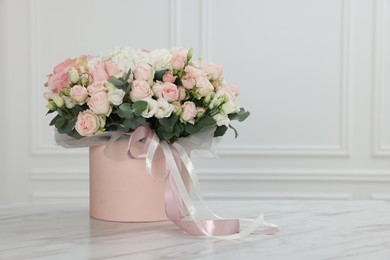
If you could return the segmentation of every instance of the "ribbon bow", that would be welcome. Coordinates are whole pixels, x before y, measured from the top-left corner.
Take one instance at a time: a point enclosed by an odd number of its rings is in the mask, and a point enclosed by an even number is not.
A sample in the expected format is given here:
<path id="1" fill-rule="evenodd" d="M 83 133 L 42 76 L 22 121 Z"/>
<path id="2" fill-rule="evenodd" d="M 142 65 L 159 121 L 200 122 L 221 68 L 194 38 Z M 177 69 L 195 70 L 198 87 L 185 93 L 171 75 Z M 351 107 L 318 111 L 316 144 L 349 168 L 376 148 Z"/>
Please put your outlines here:
<path id="1" fill-rule="evenodd" d="M 153 174 L 152 167 L 155 162 L 155 154 L 160 148 L 164 155 L 166 164 L 166 170 L 163 178 L 166 178 L 165 191 L 165 208 L 168 219 L 174 223 L 185 232 L 194 236 L 205 236 L 223 239 L 240 239 L 251 233 L 264 234 L 273 234 L 278 232 L 277 226 L 270 223 L 266 223 L 262 213 L 254 220 L 241 219 L 252 222 L 248 227 L 240 231 L 240 219 L 224 219 L 218 216 L 209 209 L 205 204 L 200 191 L 200 187 L 195 168 L 187 152 L 182 145 L 178 143 L 170 144 L 163 140 L 159 140 L 157 134 L 150 128 L 144 126 L 140 126 L 134 131 L 130 137 L 127 152 L 129 158 L 136 159 L 145 159 L 147 174 L 156 178 Z M 190 197 L 181 175 L 182 164 L 188 173 L 195 190 L 195 194 L 204 208 L 216 218 L 212 220 L 202 220 L 195 206 Z M 186 220 L 181 218 L 182 201 L 188 210 L 190 220 Z M 256 231 L 260 225 L 271 227 L 265 230 Z M 192 142 L 203 142 L 200 139 L 192 138 Z M 138 146 L 142 149 L 133 149 Z"/>

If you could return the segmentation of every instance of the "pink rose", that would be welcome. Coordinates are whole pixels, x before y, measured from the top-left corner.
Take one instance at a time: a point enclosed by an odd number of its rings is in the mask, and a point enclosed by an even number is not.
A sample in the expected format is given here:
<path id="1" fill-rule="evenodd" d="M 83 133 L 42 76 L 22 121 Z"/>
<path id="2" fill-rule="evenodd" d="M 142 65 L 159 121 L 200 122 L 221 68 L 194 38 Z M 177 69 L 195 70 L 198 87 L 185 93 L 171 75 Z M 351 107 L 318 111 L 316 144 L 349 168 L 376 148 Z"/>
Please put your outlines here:
<path id="1" fill-rule="evenodd" d="M 186 60 L 186 56 L 178 55 L 173 55 L 170 61 L 170 63 L 173 69 L 178 70 L 182 70 L 184 68 Z"/>
<path id="2" fill-rule="evenodd" d="M 49 76 L 48 83 L 47 82 L 48 89 L 49 89 L 54 93 L 59 93 L 62 88 L 69 87 L 69 86 L 71 82 L 69 77 L 70 67 L 68 67 L 57 74 L 53 74 Z"/>
<path id="3" fill-rule="evenodd" d="M 68 70 L 75 65 L 75 60 L 73 59 L 68 59 L 59 64 L 54 68 L 54 74 L 56 74 L 60 73 L 66 69 Z"/>
<path id="4" fill-rule="evenodd" d="M 190 101 L 186 101 L 182 106 L 182 110 L 183 109 L 180 117 L 182 122 L 187 122 L 193 124 L 195 123 L 194 117 L 195 118 L 198 112 L 194 103 Z"/>
<path id="5" fill-rule="evenodd" d="M 133 102 L 147 98 L 152 96 L 153 94 L 153 93 L 149 85 L 146 81 L 142 80 L 134 80 L 133 83 L 132 89 L 130 93 L 130 98 Z"/>
<path id="6" fill-rule="evenodd" d="M 239 89 L 237 87 L 233 86 L 225 86 L 227 87 L 223 87 L 219 89 L 217 93 L 224 94 L 228 93 L 236 97 L 239 95 Z"/>
<path id="7" fill-rule="evenodd" d="M 177 101 L 179 97 L 179 92 L 177 86 L 174 84 L 169 82 L 165 82 L 164 85 L 162 92 L 162 97 L 168 101 L 170 102 Z"/>
<path id="8" fill-rule="evenodd" d="M 76 131 L 82 136 L 90 136 L 96 133 L 98 130 L 100 126 L 100 120 L 98 116 L 91 111 L 89 110 L 85 110 L 87 111 L 80 112 L 77 117 L 77 120 L 75 126 Z"/>
<path id="9" fill-rule="evenodd" d="M 121 76 L 122 72 L 118 66 L 110 61 L 106 61 L 104 62 L 105 66 L 105 70 L 107 74 L 109 77 L 112 76 L 117 77 Z"/>
<path id="10" fill-rule="evenodd" d="M 180 87 L 178 88 L 179 94 L 178 100 L 181 101 L 185 99 L 186 97 L 186 89 L 184 87 Z"/>
<path id="11" fill-rule="evenodd" d="M 92 72 L 92 75 L 93 81 L 105 81 L 107 80 L 109 76 L 106 71 L 105 66 L 106 65 L 102 62 L 100 62 L 96 64 L 95 65 L 91 72 Z"/>
<path id="12" fill-rule="evenodd" d="M 202 76 L 207 76 L 207 73 L 204 71 L 200 69 L 196 68 L 192 66 L 186 66 L 185 69 L 186 75 L 192 77 L 192 78 L 196 78 Z"/>
<path id="13" fill-rule="evenodd" d="M 106 92 L 102 91 L 101 91 L 92 95 L 91 99 L 88 101 L 88 105 L 91 110 L 96 114 L 103 114 L 109 116 L 112 110 L 109 98 Z"/>
<path id="14" fill-rule="evenodd" d="M 164 74 L 163 78 L 163 82 L 169 82 L 174 83 L 177 77 L 173 75 L 172 71 L 168 71 Z"/>
<path id="15" fill-rule="evenodd" d="M 88 97 L 88 93 L 86 88 L 82 86 L 78 85 L 74 85 L 70 90 L 70 95 L 73 100 L 80 104 L 84 103 L 84 102 Z"/>
<path id="16" fill-rule="evenodd" d="M 188 75 L 187 75 L 181 80 L 183 85 L 186 89 L 191 89 L 195 86 L 196 82 L 194 78 Z"/>
<path id="17" fill-rule="evenodd" d="M 141 80 L 148 81 L 149 79 L 153 79 L 155 71 L 154 70 L 152 66 L 147 63 L 143 62 L 139 62 L 134 66 L 133 70 L 134 78 L 137 80 Z"/>
<path id="18" fill-rule="evenodd" d="M 211 80 L 213 80 L 213 81 L 222 79 L 223 75 L 223 68 L 220 66 L 211 62 L 207 61 L 202 61 L 200 66 L 202 70 L 206 71 L 206 72 Z"/>
<path id="19" fill-rule="evenodd" d="M 160 82 L 156 82 L 152 87 L 153 93 L 154 91 L 154 96 L 158 98 L 161 98 L 162 96 L 162 91 L 164 87 L 164 83 Z"/>
<path id="20" fill-rule="evenodd" d="M 54 94 L 51 92 L 45 92 L 43 95 L 44 99 L 48 101 L 49 100 L 53 97 Z"/>
<path id="21" fill-rule="evenodd" d="M 105 85 L 106 81 L 97 81 L 93 83 L 87 87 L 88 94 L 91 96 L 96 93 L 100 91 L 104 91 L 106 90 L 106 86 Z"/>
<path id="22" fill-rule="evenodd" d="M 196 85 L 197 91 L 203 98 L 214 91 L 214 87 L 213 86 L 210 82 L 208 78 L 204 76 L 205 77 L 200 77 L 196 78 Z"/>

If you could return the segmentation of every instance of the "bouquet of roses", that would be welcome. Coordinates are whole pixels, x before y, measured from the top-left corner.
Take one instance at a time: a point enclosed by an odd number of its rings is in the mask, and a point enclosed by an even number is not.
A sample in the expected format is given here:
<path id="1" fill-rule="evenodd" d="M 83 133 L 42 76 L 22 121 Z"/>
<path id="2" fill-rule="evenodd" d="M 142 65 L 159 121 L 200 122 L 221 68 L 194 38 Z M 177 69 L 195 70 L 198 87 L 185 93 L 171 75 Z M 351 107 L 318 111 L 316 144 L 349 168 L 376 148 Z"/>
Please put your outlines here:
<path id="1" fill-rule="evenodd" d="M 237 137 L 237 132 L 230 124 L 231 120 L 244 121 L 250 113 L 239 107 L 236 97 L 240 94 L 237 88 L 227 84 L 223 77 L 223 68 L 209 61 L 197 60 L 192 60 L 192 49 L 188 50 L 183 48 L 161 49 L 149 51 L 127 48 L 117 48 L 99 56 L 91 56 L 85 55 L 72 59 L 68 59 L 56 66 L 45 85 L 49 91 L 44 94 L 48 102 L 48 113 L 58 113 L 49 124 L 55 126 L 59 134 L 66 134 L 77 139 L 110 131 L 132 132 L 141 125 L 147 126 L 154 130 L 160 139 L 173 143 L 179 138 L 200 132 L 204 128 L 215 126 L 214 137 L 224 135 L 228 128 L 233 128 Z"/>

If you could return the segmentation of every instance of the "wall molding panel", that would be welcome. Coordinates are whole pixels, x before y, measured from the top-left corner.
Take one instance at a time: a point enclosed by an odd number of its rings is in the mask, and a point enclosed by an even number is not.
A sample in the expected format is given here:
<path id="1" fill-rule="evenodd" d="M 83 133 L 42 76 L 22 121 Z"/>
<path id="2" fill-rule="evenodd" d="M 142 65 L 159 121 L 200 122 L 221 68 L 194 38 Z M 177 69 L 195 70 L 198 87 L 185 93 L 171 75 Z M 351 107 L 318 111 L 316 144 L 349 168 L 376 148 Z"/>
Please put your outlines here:
<path id="1" fill-rule="evenodd" d="M 386 157 L 390 156 L 390 146 L 383 143 L 383 110 L 384 112 L 382 97 L 384 93 L 385 86 L 384 77 L 385 73 L 384 66 L 384 49 L 389 47 L 385 43 L 385 31 L 388 25 L 385 22 L 386 15 L 385 10 L 386 0 L 376 0 L 375 2 L 373 30 L 374 35 L 373 44 L 373 70 L 372 68 L 373 76 L 373 97 L 372 102 L 373 106 L 372 111 L 372 132 L 373 154 L 375 156 L 381 157 L 385 156 Z"/>
<path id="2" fill-rule="evenodd" d="M 25 176 L 12 178 L 11 165 L 21 164 L 16 150 L 8 140 L 6 149 L 12 153 L 4 176 L 5 187 L 19 187 L 11 199 L 0 193 L 0 201 L 17 201 L 18 192 L 33 201 L 87 201 L 89 193 L 88 149 L 65 149 L 53 143 L 54 129 L 48 126 L 49 116 L 45 118 L 43 94 L 44 75 L 57 57 L 89 50 L 93 53 L 102 46 L 128 45 L 138 48 L 163 45 L 194 47 L 196 56 L 224 63 L 227 78 L 233 70 L 233 78 L 251 90 L 258 86 L 251 83 L 259 80 L 261 100 L 257 105 L 258 97 L 242 92 L 240 104 L 250 104 L 247 110 L 253 111 L 253 120 L 240 129 L 241 141 L 224 140 L 216 149 L 221 158 L 214 160 L 201 160 L 197 170 L 205 198 L 211 200 L 229 199 L 234 200 L 344 200 L 357 199 L 390 200 L 390 153 L 388 112 L 389 78 L 386 73 L 389 65 L 389 24 L 390 0 L 373 0 L 363 1 L 341 0 L 332 1 L 318 0 L 315 4 L 305 0 L 298 0 L 292 4 L 290 0 L 270 1 L 247 0 L 245 6 L 233 0 L 201 0 L 194 2 L 181 0 L 145 1 L 112 0 L 116 3 L 112 2 L 42 0 L 21 1 L 29 15 L 20 18 L 26 31 L 31 32 L 25 48 L 27 66 L 21 72 L 31 84 L 23 87 L 23 103 L 28 109 L 29 121 L 6 127 L 6 132 L 11 133 L 13 129 L 28 129 L 25 137 L 29 142 L 15 140 L 16 144 L 27 149 L 25 157 L 26 162 Z M 115 27 L 118 22 L 107 19 L 99 20 L 100 16 L 120 4 L 118 20 L 131 8 L 141 10 L 132 15 L 143 23 L 133 27 L 129 17 L 128 33 L 121 34 L 122 30 Z M 66 15 L 71 9 L 75 18 L 86 13 L 81 9 L 92 4 L 90 25 L 84 22 L 78 29 L 74 21 L 66 21 Z M 9 104 L 22 93 L 20 89 L 7 88 L 5 94 Z M 18 71 L 22 58 L 13 60 L 11 56 L 7 60 L 7 71 Z M 252 70 L 242 72 L 234 69 L 244 61 Z M 16 8 L 12 0 L 4 0 L 9 7 Z M 16 19 L 7 14 L 6 20 L 11 24 Z M 149 10 L 148 19 L 142 20 L 144 10 Z M 251 57 L 246 54 L 254 49 L 258 50 Z M 232 52 L 241 48 L 245 54 Z M 225 53 L 232 56 L 223 61 Z M 12 34 L 8 25 L 7 37 Z M 252 57 L 263 59 L 260 63 Z M 6 46 L 13 45 L 9 39 Z M 71 8 L 80 4 L 82 8 Z M 151 4 L 158 7 L 151 10 Z M 260 130 L 262 135 L 254 136 Z M 256 73 L 264 73 L 259 78 Z"/>
<path id="3" fill-rule="evenodd" d="M 342 32 L 340 45 L 341 49 L 340 61 L 341 65 L 340 90 L 340 127 L 338 130 L 340 137 L 339 143 L 333 146 L 325 145 L 296 145 L 292 146 L 270 145 L 263 145 L 259 144 L 253 145 L 219 145 L 218 154 L 225 156 L 268 156 L 321 157 L 346 157 L 350 156 L 349 145 L 350 111 L 350 95 L 349 87 L 351 74 L 350 70 L 351 50 L 352 41 L 351 32 L 351 7 L 350 0 L 341 0 L 342 15 L 340 27 Z M 210 29 L 212 21 L 211 0 L 200 0 L 200 23 L 201 29 L 200 40 L 202 57 L 210 58 L 212 55 L 210 38 L 211 34 Z"/>

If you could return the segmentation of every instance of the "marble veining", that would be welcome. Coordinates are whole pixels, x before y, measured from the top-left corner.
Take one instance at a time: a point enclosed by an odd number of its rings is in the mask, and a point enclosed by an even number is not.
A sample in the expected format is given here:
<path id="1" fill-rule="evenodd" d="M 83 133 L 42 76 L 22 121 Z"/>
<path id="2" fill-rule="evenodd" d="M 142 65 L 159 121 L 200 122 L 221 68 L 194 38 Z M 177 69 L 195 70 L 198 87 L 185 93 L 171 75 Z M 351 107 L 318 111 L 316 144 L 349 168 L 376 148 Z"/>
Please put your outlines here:
<path id="1" fill-rule="evenodd" d="M 0 205 L 0 259 L 14 260 L 27 259 L 144 259 L 287 259 L 330 259 L 351 259 L 390 260 L 390 204 L 382 201 L 214 201 L 207 204 L 217 213 L 225 217 L 238 217 L 247 218 L 257 216 L 259 212 L 265 212 L 266 220 L 279 225 L 281 231 L 274 235 L 252 235 L 242 240 L 231 241 L 192 237 L 183 233 L 173 224 L 169 222 L 139 223 L 120 223 L 100 221 L 89 218 L 88 205 L 84 203 L 24 203 Z"/>

